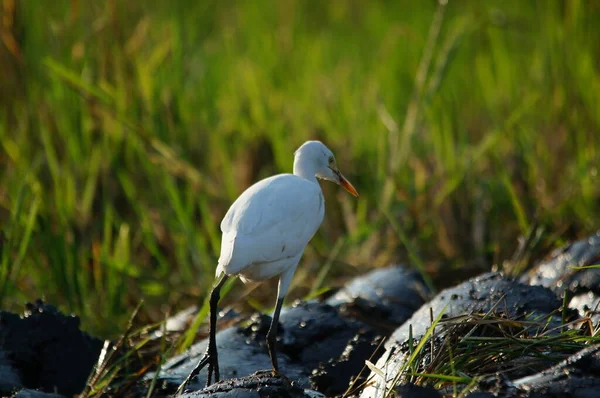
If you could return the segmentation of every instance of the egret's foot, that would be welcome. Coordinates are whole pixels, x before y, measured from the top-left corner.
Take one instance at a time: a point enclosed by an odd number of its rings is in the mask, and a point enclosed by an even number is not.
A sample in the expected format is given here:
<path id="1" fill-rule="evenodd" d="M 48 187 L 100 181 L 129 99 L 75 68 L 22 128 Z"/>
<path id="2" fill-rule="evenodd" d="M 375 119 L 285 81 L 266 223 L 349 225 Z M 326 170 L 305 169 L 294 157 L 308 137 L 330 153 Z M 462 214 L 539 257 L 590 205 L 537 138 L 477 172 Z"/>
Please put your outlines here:
<path id="1" fill-rule="evenodd" d="M 219 372 L 218 359 L 216 353 L 211 355 L 209 349 L 203 356 L 200 360 L 197 365 L 190 373 L 177 389 L 176 396 L 177 396 L 184 392 L 185 388 L 192 380 L 195 377 L 199 374 L 202 369 L 208 365 L 208 374 L 207 378 L 206 387 L 207 387 L 213 383 L 211 382 L 213 373 L 214 373 L 214 381 L 218 382 L 220 378 Z"/>

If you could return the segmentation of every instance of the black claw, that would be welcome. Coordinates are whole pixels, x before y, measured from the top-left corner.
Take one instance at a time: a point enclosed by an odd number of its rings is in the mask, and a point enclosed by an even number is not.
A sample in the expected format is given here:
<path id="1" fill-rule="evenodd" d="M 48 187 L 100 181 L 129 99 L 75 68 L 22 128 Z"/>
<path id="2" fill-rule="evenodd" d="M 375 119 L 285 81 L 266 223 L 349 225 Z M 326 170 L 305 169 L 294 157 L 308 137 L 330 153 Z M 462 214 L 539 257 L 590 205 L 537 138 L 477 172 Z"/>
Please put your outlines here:
<path id="1" fill-rule="evenodd" d="M 208 365 L 208 376 L 206 386 L 212 385 L 211 380 L 214 371 L 215 382 L 219 382 L 219 376 L 218 361 L 216 355 L 212 355 L 207 351 L 200 360 L 197 365 L 183 382 L 178 388 L 176 395 L 180 395 L 191 381 L 195 377 L 202 371 L 202 369 Z"/>

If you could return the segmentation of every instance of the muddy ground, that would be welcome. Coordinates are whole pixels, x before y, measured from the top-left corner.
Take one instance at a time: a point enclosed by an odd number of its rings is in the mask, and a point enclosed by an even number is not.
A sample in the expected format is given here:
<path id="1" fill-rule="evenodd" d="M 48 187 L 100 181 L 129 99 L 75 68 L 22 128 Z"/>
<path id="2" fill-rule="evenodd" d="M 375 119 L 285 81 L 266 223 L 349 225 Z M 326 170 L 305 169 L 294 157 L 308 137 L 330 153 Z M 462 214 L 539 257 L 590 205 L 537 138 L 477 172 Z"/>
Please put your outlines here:
<path id="1" fill-rule="evenodd" d="M 557 250 L 526 274 L 515 279 L 498 273 L 486 273 L 432 295 L 418 273 L 399 265 L 373 271 L 352 281 L 326 300 L 295 303 L 282 311 L 278 339 L 278 355 L 282 375 L 272 375 L 265 340 L 270 321 L 269 315 L 252 314 L 241 322 L 230 322 L 231 313 L 222 313 L 217 340 L 222 381 L 205 388 L 205 370 L 190 383 L 182 397 L 313 397 L 354 396 L 364 398 L 395 397 L 440 397 L 468 387 L 464 395 L 475 397 L 497 396 L 514 397 L 600 397 L 600 344 L 599 329 L 600 270 L 572 268 L 600 263 L 600 233 Z M 0 311 L 0 395 L 5 396 L 75 396 L 84 389 L 104 347 L 110 344 L 80 331 L 78 317 L 63 314 L 51 305 L 37 301 L 28 305 L 22 315 Z M 195 344 L 185 353 L 168 359 L 158 372 L 151 370 L 126 387 L 107 387 L 103 395 L 146 396 L 150 387 L 154 396 L 171 396 L 207 348 L 205 339 Z M 472 356 L 477 358 L 481 341 L 507 341 L 505 352 L 467 363 L 464 369 L 475 382 L 443 383 L 407 373 L 407 369 L 418 369 L 417 374 L 444 368 L 449 345 L 455 348 L 457 358 L 467 342 L 474 341 Z M 192 308 L 170 319 L 169 328 L 184 329 L 195 313 Z M 537 344 L 539 350 L 523 349 L 515 356 L 513 341 Z M 428 347 L 414 360 L 415 346 L 425 338 Z M 578 344 L 561 344 L 568 332 Z"/>

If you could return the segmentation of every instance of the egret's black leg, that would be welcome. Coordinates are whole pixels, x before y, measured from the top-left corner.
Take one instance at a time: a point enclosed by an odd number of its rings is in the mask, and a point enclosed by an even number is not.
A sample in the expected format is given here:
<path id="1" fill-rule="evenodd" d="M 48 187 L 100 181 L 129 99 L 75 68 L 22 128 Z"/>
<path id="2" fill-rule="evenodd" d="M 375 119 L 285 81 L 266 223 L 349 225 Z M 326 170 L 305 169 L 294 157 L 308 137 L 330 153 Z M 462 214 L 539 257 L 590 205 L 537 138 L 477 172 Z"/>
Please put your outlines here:
<path id="1" fill-rule="evenodd" d="M 270 327 L 266 337 L 268 348 L 269 354 L 274 371 L 278 373 L 278 363 L 276 353 L 276 347 L 277 333 L 279 321 L 279 317 L 284 298 L 282 297 L 277 299 L 276 307 L 274 311 Z"/>
<path id="2" fill-rule="evenodd" d="M 218 382 L 220 377 L 219 371 L 218 358 L 216 343 L 216 331 L 217 307 L 220 297 L 220 290 L 228 278 L 228 275 L 223 274 L 220 279 L 211 292 L 209 304 L 210 304 L 209 342 L 206 352 L 200 360 L 197 365 L 179 387 L 177 393 L 180 394 L 191 380 L 208 364 L 208 372 L 207 385 L 208 387 L 211 383 L 213 372 L 215 377 L 215 382 Z"/>

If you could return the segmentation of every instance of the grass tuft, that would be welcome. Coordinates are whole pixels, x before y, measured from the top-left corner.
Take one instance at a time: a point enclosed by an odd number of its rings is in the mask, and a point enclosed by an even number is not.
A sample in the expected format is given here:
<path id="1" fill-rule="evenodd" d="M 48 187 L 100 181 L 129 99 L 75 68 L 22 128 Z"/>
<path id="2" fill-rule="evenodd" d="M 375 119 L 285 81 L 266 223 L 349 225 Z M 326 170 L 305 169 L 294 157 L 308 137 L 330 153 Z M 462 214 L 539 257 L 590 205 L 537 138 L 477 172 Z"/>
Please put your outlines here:
<path id="1" fill-rule="evenodd" d="M 510 379 L 532 374 L 548 368 L 589 345 L 600 342 L 592 327 L 587 327 L 590 319 L 580 319 L 551 329 L 542 317 L 518 320 L 507 318 L 501 314 L 490 314 L 474 314 L 436 320 L 414 350 L 410 350 L 410 355 L 390 385 L 392 389 L 396 385 L 409 381 L 419 385 L 429 385 L 441 390 L 453 391 L 452 396 L 461 396 L 473 388 L 474 384 L 493 377 L 500 371 Z M 429 344 L 435 348 L 431 351 L 419 349 Z"/>

